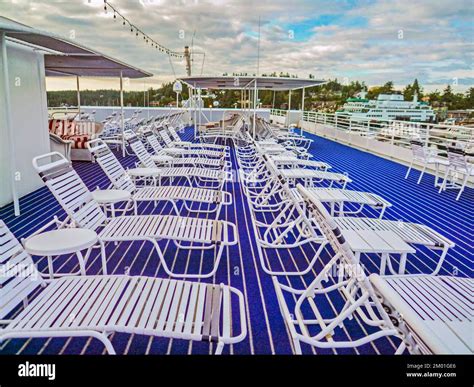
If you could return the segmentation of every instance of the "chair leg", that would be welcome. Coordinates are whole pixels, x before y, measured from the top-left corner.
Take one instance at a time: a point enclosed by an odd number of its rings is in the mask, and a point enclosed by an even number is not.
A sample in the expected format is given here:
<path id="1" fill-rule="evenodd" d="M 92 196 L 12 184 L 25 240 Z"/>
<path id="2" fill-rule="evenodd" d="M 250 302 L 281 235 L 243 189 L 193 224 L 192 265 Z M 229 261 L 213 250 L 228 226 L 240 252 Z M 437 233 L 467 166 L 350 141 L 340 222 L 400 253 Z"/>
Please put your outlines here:
<path id="1" fill-rule="evenodd" d="M 413 160 L 410 164 L 410 165 L 405 176 L 405 179 L 407 179 L 411 171 L 413 164 Z"/>
<path id="2" fill-rule="evenodd" d="M 436 163 L 435 173 L 435 177 L 434 186 L 436 187 L 438 186 L 439 174 L 439 163 Z"/>
<path id="3" fill-rule="evenodd" d="M 223 351 L 224 346 L 224 342 L 220 341 L 219 341 L 216 347 L 215 355 L 221 355 Z"/>
<path id="4" fill-rule="evenodd" d="M 449 171 L 450 171 L 449 167 L 447 167 L 444 175 L 442 184 L 440 186 L 439 193 L 441 193 L 444 189 L 445 191 L 446 183 L 447 185 L 447 180 L 449 175 Z"/>
<path id="5" fill-rule="evenodd" d="M 418 180 L 417 183 L 418 184 L 420 184 L 421 181 L 426 169 L 426 163 L 425 163 L 422 170 Z"/>
<path id="6" fill-rule="evenodd" d="M 294 350 L 295 354 L 300 355 L 302 355 L 302 352 L 300 343 L 298 339 L 296 338 L 293 339 Z"/>
<path id="7" fill-rule="evenodd" d="M 468 181 L 469 174 L 466 173 L 464 178 L 459 192 L 456 198 L 456 201 L 458 201 L 461 195 L 464 190 L 467 183 L 467 179 Z"/>

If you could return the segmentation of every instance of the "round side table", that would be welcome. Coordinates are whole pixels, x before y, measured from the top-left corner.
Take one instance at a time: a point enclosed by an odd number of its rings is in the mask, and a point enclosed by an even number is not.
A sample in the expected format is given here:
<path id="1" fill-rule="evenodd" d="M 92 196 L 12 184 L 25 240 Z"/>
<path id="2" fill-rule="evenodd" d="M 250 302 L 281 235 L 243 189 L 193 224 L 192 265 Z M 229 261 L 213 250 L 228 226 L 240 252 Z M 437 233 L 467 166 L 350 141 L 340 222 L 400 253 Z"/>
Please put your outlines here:
<path id="1" fill-rule="evenodd" d="M 107 189 L 105 190 L 96 190 L 91 192 L 94 200 L 107 211 L 109 207 L 111 212 L 112 217 L 115 217 L 115 204 L 120 202 L 129 201 L 132 195 L 129 191 L 116 189 Z"/>
<path id="2" fill-rule="evenodd" d="M 52 257 L 53 256 L 75 253 L 79 261 L 80 273 L 85 276 L 85 265 L 90 253 L 91 249 L 98 241 L 97 233 L 92 230 L 77 228 L 62 229 L 49 231 L 34 236 L 26 240 L 25 245 L 25 249 L 30 255 L 46 256 L 48 260 L 48 268 L 50 279 L 55 278 L 53 266 Z M 57 274 L 56 277 L 58 277 L 71 274 Z M 86 255 L 81 254 L 83 250 L 87 250 Z"/>

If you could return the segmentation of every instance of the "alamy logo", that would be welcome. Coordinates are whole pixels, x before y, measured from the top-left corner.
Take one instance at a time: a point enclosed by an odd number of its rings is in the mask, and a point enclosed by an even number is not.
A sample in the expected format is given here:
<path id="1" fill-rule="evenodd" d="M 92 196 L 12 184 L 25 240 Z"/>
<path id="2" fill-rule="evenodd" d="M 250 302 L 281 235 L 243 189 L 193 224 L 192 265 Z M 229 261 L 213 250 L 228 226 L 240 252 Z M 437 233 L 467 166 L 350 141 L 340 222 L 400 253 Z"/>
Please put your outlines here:
<path id="1" fill-rule="evenodd" d="M 46 377 L 50 380 L 55 380 L 55 364 L 31 364 L 27 362 L 23 364 L 19 364 L 18 369 L 18 377 Z"/>

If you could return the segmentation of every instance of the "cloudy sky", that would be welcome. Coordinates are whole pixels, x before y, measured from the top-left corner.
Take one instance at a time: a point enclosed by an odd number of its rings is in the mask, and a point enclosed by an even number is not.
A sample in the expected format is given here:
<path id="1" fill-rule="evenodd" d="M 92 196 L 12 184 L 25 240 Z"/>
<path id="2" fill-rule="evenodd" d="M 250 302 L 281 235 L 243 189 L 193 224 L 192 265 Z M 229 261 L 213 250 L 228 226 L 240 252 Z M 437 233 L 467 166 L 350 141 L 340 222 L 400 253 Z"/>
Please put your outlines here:
<path id="1" fill-rule="evenodd" d="M 442 88 L 449 83 L 459 92 L 474 84 L 473 64 L 474 8 L 472 0 L 348 0 L 342 1 L 304 0 L 109 0 L 129 19 L 161 44 L 178 51 L 193 41 L 195 51 L 205 52 L 204 74 L 214 75 L 226 72 L 256 72 L 258 27 L 260 17 L 260 73 L 287 72 L 303 77 L 313 74 L 318 78 L 337 78 L 343 81 L 360 80 L 371 86 L 382 84 L 390 80 L 401 86 L 417 78 L 426 89 Z M 174 71 L 178 77 L 185 72 L 184 62 L 175 59 L 171 67 L 167 56 L 149 47 L 118 20 L 114 21 L 112 12 L 104 14 L 103 0 L 0 0 L 0 14 L 31 26 L 72 38 L 85 45 L 156 74 L 154 78 L 144 81 L 130 81 L 129 89 L 140 89 L 174 79 Z M 71 89 L 75 87 L 74 79 L 48 81 L 48 89 Z M 83 80 L 83 87 L 116 87 L 116 81 Z M 202 54 L 195 57 L 193 72 L 200 75 L 202 58 Z"/>

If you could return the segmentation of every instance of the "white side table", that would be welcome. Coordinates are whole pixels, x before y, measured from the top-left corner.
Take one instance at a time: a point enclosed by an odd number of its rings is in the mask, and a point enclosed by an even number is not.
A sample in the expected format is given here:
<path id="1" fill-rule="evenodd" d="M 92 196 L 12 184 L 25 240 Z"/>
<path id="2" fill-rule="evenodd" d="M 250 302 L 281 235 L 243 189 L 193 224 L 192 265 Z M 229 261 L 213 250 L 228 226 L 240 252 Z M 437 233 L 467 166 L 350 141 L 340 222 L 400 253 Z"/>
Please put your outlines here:
<path id="1" fill-rule="evenodd" d="M 91 192 L 94 200 L 107 211 L 110 207 L 112 217 L 115 217 L 115 204 L 120 202 L 129 201 L 132 195 L 129 191 L 116 189 L 108 189 L 104 190 L 96 190 Z"/>
<path id="2" fill-rule="evenodd" d="M 139 167 L 135 168 L 131 168 L 127 170 L 127 172 L 131 179 L 135 182 L 138 180 L 143 180 L 146 186 L 146 182 L 151 180 L 153 185 L 156 185 L 157 179 L 159 179 L 160 173 L 161 173 L 161 169 L 157 168 Z"/>
<path id="3" fill-rule="evenodd" d="M 49 275 L 51 279 L 55 277 L 53 267 L 52 256 L 75 253 L 78 259 L 80 268 L 80 273 L 85 276 L 85 265 L 90 253 L 91 249 L 98 241 L 97 233 L 89 229 L 73 228 L 54 230 L 38 234 L 25 241 L 25 249 L 30 255 L 46 256 L 48 260 L 48 267 Z M 57 274 L 56 277 L 62 276 L 71 274 Z M 83 250 L 87 250 L 86 255 L 81 254 Z"/>

